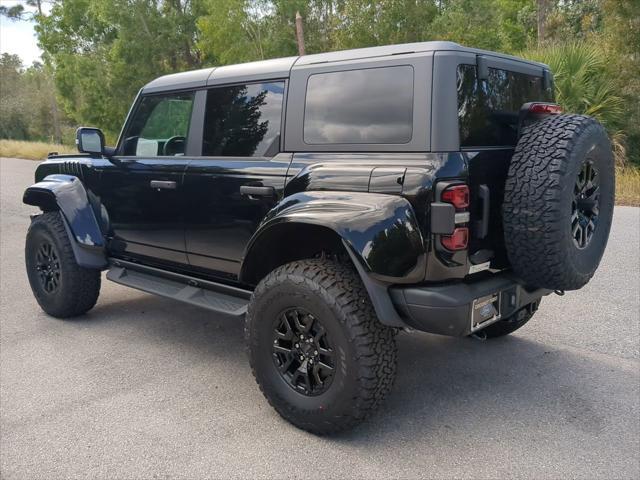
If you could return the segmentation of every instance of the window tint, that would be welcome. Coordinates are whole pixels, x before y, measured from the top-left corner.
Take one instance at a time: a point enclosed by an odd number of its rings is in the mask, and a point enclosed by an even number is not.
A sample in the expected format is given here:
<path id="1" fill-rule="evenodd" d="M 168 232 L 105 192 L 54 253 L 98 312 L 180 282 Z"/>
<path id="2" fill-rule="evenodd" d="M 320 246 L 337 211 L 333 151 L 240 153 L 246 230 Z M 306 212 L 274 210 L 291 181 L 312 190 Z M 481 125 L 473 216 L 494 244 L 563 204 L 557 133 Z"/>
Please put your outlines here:
<path id="1" fill-rule="evenodd" d="M 413 66 L 399 66 L 327 73 L 312 75 L 308 78 L 304 120 L 304 141 L 308 144 L 398 144 L 410 142 L 412 135 L 413 109 Z"/>
<path id="2" fill-rule="evenodd" d="M 517 141 L 517 126 L 519 109 L 524 103 L 532 101 L 553 101 L 553 94 L 543 88 L 542 78 L 500 69 L 489 68 L 489 77 L 487 81 L 478 82 L 476 65 L 459 65 L 457 73 L 458 113 L 461 146 L 514 146 Z"/>
<path id="3" fill-rule="evenodd" d="M 207 96 L 203 144 L 203 156 L 261 156 L 277 153 L 278 148 L 284 87 L 284 81 L 216 88 L 209 90 Z"/>
<path id="4" fill-rule="evenodd" d="M 123 154 L 133 156 L 165 156 L 184 155 L 194 96 L 194 92 L 165 95 L 158 95 L 143 97 L 137 107 L 124 139 L 123 148 Z"/>

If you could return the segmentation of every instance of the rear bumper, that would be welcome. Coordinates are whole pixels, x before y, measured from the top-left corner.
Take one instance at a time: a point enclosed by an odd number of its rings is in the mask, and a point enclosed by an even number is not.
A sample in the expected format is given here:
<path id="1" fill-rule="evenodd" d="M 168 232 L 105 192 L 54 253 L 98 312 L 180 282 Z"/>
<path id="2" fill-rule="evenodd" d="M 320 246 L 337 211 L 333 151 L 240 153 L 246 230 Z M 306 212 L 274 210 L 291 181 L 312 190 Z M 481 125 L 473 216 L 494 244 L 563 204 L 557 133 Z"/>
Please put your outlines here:
<path id="1" fill-rule="evenodd" d="M 480 280 L 444 285 L 393 286 L 389 290 L 393 303 L 407 325 L 420 331 L 451 336 L 466 336 L 495 322 L 508 317 L 525 306 L 538 300 L 543 296 L 549 294 L 552 290 L 540 289 L 529 289 L 522 285 L 512 273 L 501 273 Z"/>

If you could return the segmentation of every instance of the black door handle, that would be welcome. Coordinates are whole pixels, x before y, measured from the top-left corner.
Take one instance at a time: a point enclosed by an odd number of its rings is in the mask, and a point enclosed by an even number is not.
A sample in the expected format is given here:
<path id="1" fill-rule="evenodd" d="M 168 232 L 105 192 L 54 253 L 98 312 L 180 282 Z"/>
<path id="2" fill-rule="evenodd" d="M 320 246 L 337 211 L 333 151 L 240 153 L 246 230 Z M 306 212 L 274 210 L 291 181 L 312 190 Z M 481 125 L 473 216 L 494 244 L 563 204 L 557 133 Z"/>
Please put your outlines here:
<path id="1" fill-rule="evenodd" d="M 155 180 L 151 180 L 150 183 L 150 187 L 156 189 L 176 189 L 177 185 L 175 181 L 167 181 Z"/>
<path id="2" fill-rule="evenodd" d="M 240 188 L 241 195 L 246 195 L 252 197 L 258 196 L 269 197 L 275 197 L 275 188 L 271 186 L 258 186 L 242 185 Z"/>

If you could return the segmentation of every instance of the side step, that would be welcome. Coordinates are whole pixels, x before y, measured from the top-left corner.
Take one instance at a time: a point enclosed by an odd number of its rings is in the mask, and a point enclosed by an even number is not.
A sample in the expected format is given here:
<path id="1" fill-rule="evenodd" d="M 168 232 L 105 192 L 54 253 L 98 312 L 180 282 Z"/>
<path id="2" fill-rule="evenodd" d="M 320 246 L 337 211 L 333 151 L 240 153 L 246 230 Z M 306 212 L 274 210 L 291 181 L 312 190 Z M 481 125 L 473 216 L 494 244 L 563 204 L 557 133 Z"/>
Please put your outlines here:
<path id="1" fill-rule="evenodd" d="M 250 291 L 214 282 L 202 280 L 179 274 L 120 260 L 111 259 L 111 266 L 106 275 L 107 279 L 126 286 L 200 307 L 216 312 L 236 317 L 242 317 L 246 313 L 251 293 Z"/>

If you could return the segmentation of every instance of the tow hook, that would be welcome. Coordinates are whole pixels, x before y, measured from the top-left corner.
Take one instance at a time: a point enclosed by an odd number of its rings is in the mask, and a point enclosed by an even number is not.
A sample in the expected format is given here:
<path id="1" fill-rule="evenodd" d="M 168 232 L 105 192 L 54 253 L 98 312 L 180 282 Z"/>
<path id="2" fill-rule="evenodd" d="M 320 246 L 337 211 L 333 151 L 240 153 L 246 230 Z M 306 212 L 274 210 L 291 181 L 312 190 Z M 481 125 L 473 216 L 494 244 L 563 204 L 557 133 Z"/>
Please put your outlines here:
<path id="1" fill-rule="evenodd" d="M 486 332 L 483 330 L 481 330 L 472 334 L 471 333 L 471 337 L 480 341 L 485 341 L 487 338 Z"/>
<path id="2" fill-rule="evenodd" d="M 555 290 L 554 293 L 559 296 L 563 296 L 565 295 L 565 291 L 563 290 Z"/>

